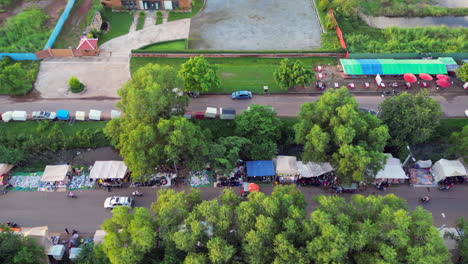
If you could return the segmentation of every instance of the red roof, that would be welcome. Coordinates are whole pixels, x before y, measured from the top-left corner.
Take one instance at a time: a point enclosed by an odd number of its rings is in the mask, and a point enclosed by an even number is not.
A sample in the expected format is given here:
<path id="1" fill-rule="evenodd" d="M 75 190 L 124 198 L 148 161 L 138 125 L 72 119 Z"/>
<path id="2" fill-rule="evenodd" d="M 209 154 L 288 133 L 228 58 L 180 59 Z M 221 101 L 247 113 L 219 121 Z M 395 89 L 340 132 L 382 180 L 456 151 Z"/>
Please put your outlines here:
<path id="1" fill-rule="evenodd" d="M 80 39 L 80 42 L 77 48 L 79 50 L 95 50 L 97 46 L 98 40 L 99 39 L 89 39 L 85 37 L 84 37 Z"/>

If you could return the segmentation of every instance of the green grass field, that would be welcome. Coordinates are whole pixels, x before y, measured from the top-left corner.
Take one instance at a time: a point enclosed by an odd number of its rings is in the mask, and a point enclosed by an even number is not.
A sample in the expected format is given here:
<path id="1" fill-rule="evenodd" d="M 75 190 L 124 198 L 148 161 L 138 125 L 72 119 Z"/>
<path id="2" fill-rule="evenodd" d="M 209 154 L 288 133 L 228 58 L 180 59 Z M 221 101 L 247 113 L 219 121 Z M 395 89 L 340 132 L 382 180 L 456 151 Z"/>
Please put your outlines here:
<path id="1" fill-rule="evenodd" d="M 274 80 L 273 74 L 279 65 L 281 59 L 277 58 L 208 58 L 208 62 L 218 65 L 218 72 L 221 82 L 220 88 L 208 91 L 212 93 L 228 93 L 240 90 L 249 90 L 255 93 L 263 93 L 263 86 L 269 86 L 270 92 L 275 93 L 288 91 L 279 87 Z M 188 59 L 184 58 L 136 58 L 131 58 L 130 69 L 132 73 L 148 63 L 152 63 L 173 66 L 178 70 L 183 63 Z M 336 63 L 336 58 L 297 58 L 307 67 L 313 67 L 320 65 L 332 63 Z M 291 60 L 296 60 L 296 57 Z"/>
<path id="2" fill-rule="evenodd" d="M 162 24 L 163 22 L 163 16 L 162 12 L 158 11 L 156 14 L 156 25 Z"/>
<path id="3" fill-rule="evenodd" d="M 138 18 L 136 28 L 136 30 L 139 30 L 143 29 L 145 20 L 145 14 L 144 12 L 140 12 Z"/>
<path id="4" fill-rule="evenodd" d="M 103 13 L 103 20 L 109 22 L 110 30 L 102 36 L 99 40 L 99 45 L 109 40 L 126 34 L 129 32 L 133 19 L 132 15 L 128 12 L 113 12 L 109 9 L 105 9 Z"/>
<path id="5" fill-rule="evenodd" d="M 42 123 L 38 121 L 27 121 L 25 122 L 11 122 L 5 123 L 1 121 L 0 126 L 1 135 L 18 134 L 19 132 L 27 134 L 31 134 L 33 135 L 37 133 L 38 128 Z M 103 129 L 107 123 L 107 121 L 99 121 L 81 122 L 77 122 L 70 126 L 68 122 L 58 121 L 52 122 L 52 124 L 58 123 L 61 130 L 65 136 L 71 136 L 76 134 L 77 132 L 88 128 L 93 130 L 98 129 Z"/>
<path id="6" fill-rule="evenodd" d="M 185 50 L 186 48 L 186 39 L 182 39 L 184 40 L 178 40 L 169 42 L 161 43 L 162 44 L 157 43 L 150 45 L 145 48 L 139 50 L 150 51 L 157 51 L 172 50 L 170 51 L 179 50 Z"/>
<path id="7" fill-rule="evenodd" d="M 192 3 L 192 11 L 190 12 L 171 12 L 169 13 L 168 22 L 181 19 L 190 18 L 196 15 L 203 6 L 203 1 L 205 0 L 193 0 Z"/>

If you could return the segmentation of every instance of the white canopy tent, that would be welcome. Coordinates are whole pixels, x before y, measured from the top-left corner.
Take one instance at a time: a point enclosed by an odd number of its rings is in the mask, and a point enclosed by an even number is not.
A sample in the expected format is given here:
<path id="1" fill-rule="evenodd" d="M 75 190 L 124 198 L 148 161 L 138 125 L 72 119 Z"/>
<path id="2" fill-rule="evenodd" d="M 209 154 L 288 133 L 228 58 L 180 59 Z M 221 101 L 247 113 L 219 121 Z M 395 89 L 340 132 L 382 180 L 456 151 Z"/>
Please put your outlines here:
<path id="1" fill-rule="evenodd" d="M 402 167 L 402 163 L 401 162 L 398 158 L 394 158 L 391 154 L 384 154 L 389 157 L 388 158 L 385 165 L 383 169 L 378 172 L 375 178 L 378 179 L 407 179 L 409 178 L 405 173 Z"/>
<path id="2" fill-rule="evenodd" d="M 30 237 L 43 247 L 46 253 L 52 248 L 54 244 L 50 238 L 50 236 L 49 231 L 47 226 L 40 226 L 42 227 L 21 228 L 21 231 L 18 232 L 25 236 Z"/>
<path id="3" fill-rule="evenodd" d="M 276 174 L 279 176 L 294 176 L 299 175 L 299 173 L 297 165 L 297 158 L 293 156 L 277 156 L 276 163 Z"/>
<path id="4" fill-rule="evenodd" d="M 104 238 L 106 234 L 107 233 L 103 230 L 96 230 L 95 234 L 94 235 L 93 240 L 94 244 L 98 244 L 104 242 Z"/>
<path id="5" fill-rule="evenodd" d="M 8 173 L 14 166 L 15 165 L 7 164 L 0 163 L 0 176 Z"/>
<path id="6" fill-rule="evenodd" d="M 437 161 L 432 168 L 432 174 L 436 182 L 443 180 L 448 177 L 459 176 L 466 176 L 467 172 L 464 165 L 458 160 L 450 160 L 442 159 L 438 161 Z"/>
<path id="7" fill-rule="evenodd" d="M 321 163 L 309 162 L 305 164 L 301 161 L 297 161 L 297 165 L 299 172 L 301 178 L 306 178 L 317 177 L 326 173 L 330 172 L 334 170 L 330 163 Z"/>
<path id="8" fill-rule="evenodd" d="M 42 182 L 56 182 L 67 181 L 68 179 L 66 174 L 70 171 L 71 167 L 70 165 L 47 165 L 41 179 Z"/>
<path id="9" fill-rule="evenodd" d="M 76 111 L 75 114 L 75 119 L 81 121 L 85 121 L 85 115 L 86 115 L 84 111 Z"/>
<path id="10" fill-rule="evenodd" d="M 91 109 L 89 112 L 89 119 L 92 120 L 97 120 L 97 121 L 101 120 L 101 116 L 102 112 L 98 110 Z"/>
<path id="11" fill-rule="evenodd" d="M 123 179 L 125 176 L 127 172 L 127 167 L 123 161 L 96 161 L 92 168 L 90 172 L 90 178 L 93 179 Z"/>

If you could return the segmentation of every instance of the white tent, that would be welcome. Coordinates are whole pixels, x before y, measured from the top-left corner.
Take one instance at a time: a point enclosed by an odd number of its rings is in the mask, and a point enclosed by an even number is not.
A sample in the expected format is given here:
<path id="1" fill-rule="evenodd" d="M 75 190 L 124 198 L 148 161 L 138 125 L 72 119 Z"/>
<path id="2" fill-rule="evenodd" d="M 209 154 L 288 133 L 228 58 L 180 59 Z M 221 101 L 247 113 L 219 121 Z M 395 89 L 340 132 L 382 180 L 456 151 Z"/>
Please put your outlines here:
<path id="1" fill-rule="evenodd" d="M 101 120 L 101 114 L 102 112 L 98 110 L 91 109 L 89 112 L 89 119 L 92 120 L 97 120 L 97 121 Z"/>
<path id="2" fill-rule="evenodd" d="M 418 160 L 416 163 L 417 166 L 422 169 L 425 168 L 430 168 L 432 165 L 432 161 L 430 160 Z"/>
<path id="3" fill-rule="evenodd" d="M 279 176 L 292 176 L 299 175 L 299 173 L 297 165 L 297 158 L 293 156 L 277 156 L 276 165 L 276 174 Z"/>
<path id="4" fill-rule="evenodd" d="M 95 245 L 100 243 L 104 242 L 104 238 L 106 234 L 107 233 L 103 230 L 96 230 L 95 234 L 94 235 L 93 241 Z"/>
<path id="5" fill-rule="evenodd" d="M 466 176 L 467 172 L 463 164 L 458 160 L 450 160 L 442 159 L 438 161 L 437 161 L 432 168 L 432 174 L 436 182 L 443 180 L 448 177 L 459 176 Z"/>
<path id="6" fill-rule="evenodd" d="M 23 228 L 18 232 L 22 234 L 22 235 L 30 237 L 43 247 L 46 253 L 52 248 L 54 244 L 50 238 L 49 232 L 47 226 L 40 226 L 42 227 Z"/>
<path id="7" fill-rule="evenodd" d="M 55 182 L 66 181 L 67 179 L 67 174 L 70 170 L 71 165 L 47 165 L 41 179 L 42 182 Z"/>
<path id="8" fill-rule="evenodd" d="M 93 179 L 120 179 L 124 178 L 127 172 L 127 167 L 123 161 L 96 161 L 92 168 L 90 172 L 90 178 Z"/>
<path id="9" fill-rule="evenodd" d="M 26 121 L 27 119 L 27 112 L 25 111 L 13 111 L 12 115 L 12 119 L 16 121 Z"/>
<path id="10" fill-rule="evenodd" d="M 85 115 L 86 115 L 84 111 L 76 111 L 75 114 L 75 119 L 81 121 L 85 121 Z"/>
<path id="11" fill-rule="evenodd" d="M 121 116 L 121 111 L 113 110 L 111 110 L 111 119 L 113 119 L 117 118 Z"/>
<path id="12" fill-rule="evenodd" d="M 297 165 L 301 178 L 304 178 L 317 177 L 323 174 L 330 172 L 334 170 L 330 163 L 319 163 L 309 162 L 305 164 L 301 161 L 297 161 Z"/>
<path id="13" fill-rule="evenodd" d="M 391 154 L 384 154 L 389 157 L 388 158 L 385 165 L 383 169 L 378 172 L 375 178 L 378 179 L 407 179 L 409 178 L 405 173 L 402 167 L 402 163 L 401 162 L 398 158 L 394 158 Z"/>
<path id="14" fill-rule="evenodd" d="M 12 118 L 13 111 L 12 113 L 12 111 L 8 111 L 2 114 L 2 120 L 5 122 L 9 122 Z"/>
<path id="15" fill-rule="evenodd" d="M 8 173 L 14 166 L 15 165 L 7 164 L 0 163 L 0 176 Z"/>

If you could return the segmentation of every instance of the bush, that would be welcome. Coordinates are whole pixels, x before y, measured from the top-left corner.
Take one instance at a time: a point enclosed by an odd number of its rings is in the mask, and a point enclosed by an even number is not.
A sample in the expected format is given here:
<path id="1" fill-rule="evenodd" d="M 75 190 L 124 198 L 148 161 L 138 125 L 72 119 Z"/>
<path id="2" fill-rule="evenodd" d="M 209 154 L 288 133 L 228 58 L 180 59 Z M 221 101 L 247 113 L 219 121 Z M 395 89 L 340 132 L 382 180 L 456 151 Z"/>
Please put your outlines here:
<path id="1" fill-rule="evenodd" d="M 163 22 L 163 16 L 162 12 L 158 11 L 156 14 L 156 25 L 164 23 Z"/>
<path id="2" fill-rule="evenodd" d="M 85 87 L 79 80 L 79 79 L 73 76 L 69 79 L 69 86 L 72 93 L 79 93 L 83 91 Z"/>
<path id="3" fill-rule="evenodd" d="M 318 9 L 322 11 L 326 11 L 329 8 L 330 4 L 328 0 L 320 0 L 318 7 Z"/>
<path id="4" fill-rule="evenodd" d="M 32 88 L 38 72 L 39 68 L 39 61 L 20 61 L 20 62 L 11 60 L 9 57 L 4 57 L 0 62 L 0 94 L 15 95 L 24 95 L 28 93 Z"/>

